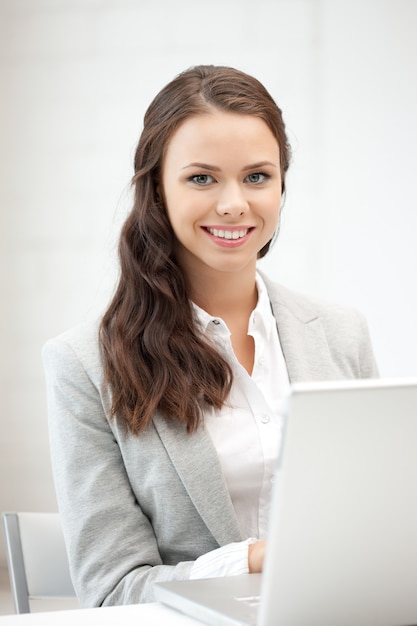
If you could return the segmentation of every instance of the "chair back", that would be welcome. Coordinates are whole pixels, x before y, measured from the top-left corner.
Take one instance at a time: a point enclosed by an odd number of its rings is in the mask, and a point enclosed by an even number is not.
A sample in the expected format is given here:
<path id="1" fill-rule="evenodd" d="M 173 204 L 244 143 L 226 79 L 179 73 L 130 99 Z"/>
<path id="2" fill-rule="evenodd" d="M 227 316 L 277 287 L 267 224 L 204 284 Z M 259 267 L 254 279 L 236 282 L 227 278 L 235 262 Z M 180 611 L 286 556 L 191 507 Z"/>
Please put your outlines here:
<path id="1" fill-rule="evenodd" d="M 3 519 L 8 565 L 11 587 L 16 613 L 30 613 L 30 599 L 49 599 L 72 598 L 76 597 L 71 580 L 67 555 L 59 513 L 3 513 Z"/>

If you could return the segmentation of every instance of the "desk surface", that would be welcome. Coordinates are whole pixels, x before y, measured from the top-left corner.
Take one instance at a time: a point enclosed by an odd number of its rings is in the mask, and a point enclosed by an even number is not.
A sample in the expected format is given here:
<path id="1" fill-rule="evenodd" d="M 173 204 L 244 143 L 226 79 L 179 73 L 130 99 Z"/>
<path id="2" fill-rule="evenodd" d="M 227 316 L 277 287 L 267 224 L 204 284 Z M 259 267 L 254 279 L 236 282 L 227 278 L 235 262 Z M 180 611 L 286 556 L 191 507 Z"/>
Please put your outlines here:
<path id="1" fill-rule="evenodd" d="M 201 622 L 188 617 L 157 603 L 89 609 L 80 609 L 64 611 L 56 611 L 6 616 L 0 616 L 0 626 L 58 626 L 103 626 L 113 626 L 118 623 L 127 626 L 160 626 L 164 624 L 171 626 L 201 626 Z"/>

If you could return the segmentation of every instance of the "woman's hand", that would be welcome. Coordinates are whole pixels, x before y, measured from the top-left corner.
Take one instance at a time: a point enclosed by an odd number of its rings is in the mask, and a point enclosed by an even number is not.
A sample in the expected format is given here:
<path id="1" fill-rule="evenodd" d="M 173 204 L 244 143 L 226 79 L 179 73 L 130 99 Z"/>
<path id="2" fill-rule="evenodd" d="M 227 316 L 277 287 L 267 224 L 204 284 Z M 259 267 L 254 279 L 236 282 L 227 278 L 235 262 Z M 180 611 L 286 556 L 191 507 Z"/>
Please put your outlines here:
<path id="1" fill-rule="evenodd" d="M 248 546 L 248 561 L 249 573 L 258 573 L 262 572 L 265 552 L 265 541 L 258 541 Z"/>

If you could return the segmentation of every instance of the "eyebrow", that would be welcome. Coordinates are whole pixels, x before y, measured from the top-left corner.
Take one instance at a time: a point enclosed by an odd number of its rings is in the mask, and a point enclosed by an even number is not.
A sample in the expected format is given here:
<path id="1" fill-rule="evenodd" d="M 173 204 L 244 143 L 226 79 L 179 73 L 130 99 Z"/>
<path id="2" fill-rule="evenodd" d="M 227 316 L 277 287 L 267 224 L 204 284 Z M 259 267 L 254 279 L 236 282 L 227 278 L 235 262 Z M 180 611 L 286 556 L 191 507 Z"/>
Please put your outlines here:
<path id="1" fill-rule="evenodd" d="M 181 168 L 185 169 L 193 167 L 196 167 L 210 171 L 216 172 L 221 171 L 219 167 L 205 163 L 199 162 L 193 162 Z M 277 168 L 277 165 L 272 162 L 266 160 L 262 161 L 243 167 L 242 171 L 247 171 L 267 166 L 271 166 L 272 167 Z"/>
<path id="2" fill-rule="evenodd" d="M 220 168 L 213 165 L 208 164 L 200 162 L 193 162 L 183 167 L 182 169 L 186 169 L 188 168 L 195 167 L 208 170 L 211 171 L 220 171 Z"/>
<path id="3" fill-rule="evenodd" d="M 265 160 L 265 161 L 258 162 L 253 164 L 251 164 L 243 168 L 243 171 L 246 171 L 254 169 L 258 169 L 266 166 L 270 166 L 276 168 L 277 168 L 277 165 L 270 161 Z"/>

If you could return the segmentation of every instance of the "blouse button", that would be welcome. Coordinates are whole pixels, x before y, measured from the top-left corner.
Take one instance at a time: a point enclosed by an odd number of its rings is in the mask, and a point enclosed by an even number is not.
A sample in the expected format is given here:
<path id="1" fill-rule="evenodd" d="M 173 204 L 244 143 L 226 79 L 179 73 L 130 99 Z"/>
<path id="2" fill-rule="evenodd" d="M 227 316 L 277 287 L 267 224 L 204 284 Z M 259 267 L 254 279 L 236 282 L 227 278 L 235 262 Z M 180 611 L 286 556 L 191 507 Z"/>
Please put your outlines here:
<path id="1" fill-rule="evenodd" d="M 213 319 L 212 322 L 213 324 L 218 325 L 220 324 L 220 321 L 217 319 Z"/>
<path id="2" fill-rule="evenodd" d="M 270 416 L 267 414 L 264 414 L 260 415 L 260 421 L 264 424 L 266 424 L 270 422 Z"/>

